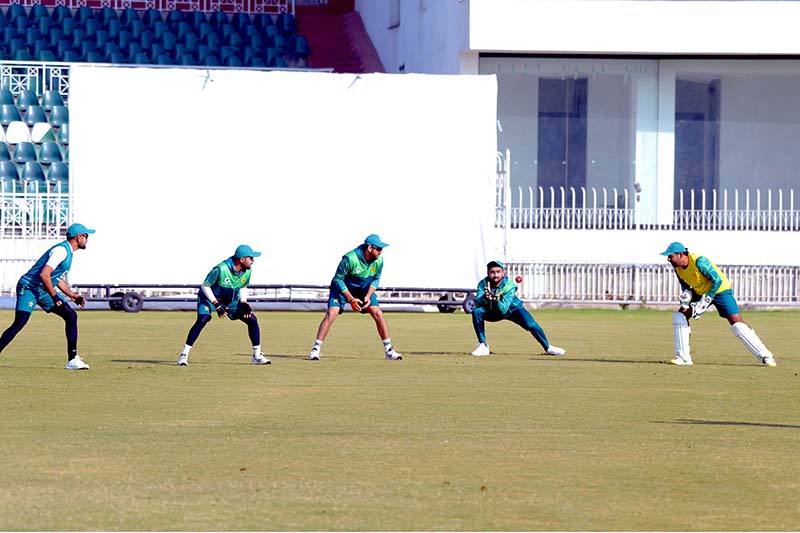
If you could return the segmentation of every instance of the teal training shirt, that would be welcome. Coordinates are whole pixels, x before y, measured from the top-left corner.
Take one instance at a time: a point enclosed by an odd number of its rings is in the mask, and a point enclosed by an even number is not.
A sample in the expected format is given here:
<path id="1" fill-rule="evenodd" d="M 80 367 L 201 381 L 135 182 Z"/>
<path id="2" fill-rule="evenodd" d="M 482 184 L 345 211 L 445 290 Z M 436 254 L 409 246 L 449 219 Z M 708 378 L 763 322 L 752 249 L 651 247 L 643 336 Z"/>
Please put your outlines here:
<path id="1" fill-rule="evenodd" d="M 377 288 L 379 283 L 383 265 L 383 257 L 381 256 L 371 262 L 367 262 L 364 256 L 364 244 L 344 255 L 338 266 L 334 277 L 331 283 L 331 287 L 342 293 L 346 291 L 356 291 L 362 294 L 366 293 L 370 286 Z"/>
<path id="2" fill-rule="evenodd" d="M 218 302 L 228 307 L 236 307 L 239 301 L 240 289 L 249 285 L 251 270 L 244 270 L 238 273 L 234 269 L 233 258 L 229 258 L 212 268 L 202 284 L 210 287 Z M 201 288 L 198 293 L 199 298 L 203 300 L 207 300 Z"/>
<path id="3" fill-rule="evenodd" d="M 65 259 L 57 265 L 51 274 L 52 283 L 55 288 L 69 270 L 71 266 L 73 255 L 72 247 L 68 241 L 64 241 L 49 248 L 25 274 L 20 278 L 19 283 L 30 289 L 37 289 L 44 286 L 40 276 L 43 269 L 47 263 L 53 250 L 58 247 L 64 247 L 68 253 Z"/>
<path id="4" fill-rule="evenodd" d="M 496 312 L 505 316 L 518 307 L 524 307 L 523 303 L 516 295 L 517 286 L 513 281 L 506 277 L 502 280 L 496 289 L 490 289 L 493 295 L 498 296 L 498 300 L 494 301 L 487 298 L 485 294 L 485 290 L 489 285 L 488 277 L 480 281 L 477 288 L 477 294 L 475 302 L 476 306 L 484 307 L 490 312 Z"/>

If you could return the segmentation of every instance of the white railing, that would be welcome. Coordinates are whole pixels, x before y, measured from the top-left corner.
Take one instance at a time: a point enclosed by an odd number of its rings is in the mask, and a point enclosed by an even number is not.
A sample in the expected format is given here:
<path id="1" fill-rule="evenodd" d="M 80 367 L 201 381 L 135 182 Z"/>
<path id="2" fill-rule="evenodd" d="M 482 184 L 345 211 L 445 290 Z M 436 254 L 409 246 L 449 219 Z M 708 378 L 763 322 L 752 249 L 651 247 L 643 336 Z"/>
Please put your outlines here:
<path id="1" fill-rule="evenodd" d="M 20 62 L 12 61 L 3 61 L 0 65 L 0 87 L 8 88 L 15 97 L 25 89 L 35 90 L 40 96 L 47 90 L 57 90 L 62 96 L 67 97 L 69 92 L 69 66 L 63 63 Z"/>
<path id="2" fill-rule="evenodd" d="M 498 162 L 498 181 L 496 197 L 496 226 L 515 228 L 544 229 L 589 229 L 612 230 L 649 229 L 709 231 L 800 231 L 800 211 L 795 202 L 795 190 L 767 190 L 755 189 L 711 191 L 680 191 L 674 209 L 668 218 L 672 224 L 656 224 L 651 221 L 659 220 L 658 213 L 635 208 L 637 191 L 612 188 L 516 187 L 514 201 L 507 211 L 505 202 L 513 201 L 503 191 L 507 186 L 507 175 L 501 172 Z"/>
<path id="3" fill-rule="evenodd" d="M 219 10 L 233 12 L 281 14 L 287 12 L 295 14 L 295 0 L 55 0 L 51 2 L 46 1 L 30 0 L 13 1 L 5 0 L 0 2 L 0 6 L 5 7 L 13 3 L 18 3 L 28 7 L 41 3 L 51 8 L 55 5 L 65 5 L 72 9 L 87 6 L 95 10 L 108 6 L 118 11 L 130 7 L 140 11 L 153 8 L 163 11 L 178 9 L 185 11 L 198 11 L 211 12 Z"/>
<path id="4" fill-rule="evenodd" d="M 64 235 L 70 218 L 69 206 L 70 202 L 68 193 L 46 191 L 42 192 L 16 193 L 0 193 L 0 238 L 7 239 L 14 239 L 39 238 L 48 239 L 57 238 Z"/>
<path id="5" fill-rule="evenodd" d="M 666 264 L 651 264 L 533 263 L 507 262 L 508 275 L 513 278 L 523 276 L 518 294 L 524 301 L 581 304 L 638 304 L 667 305 L 676 303 L 680 288 L 673 268 Z M 719 265 L 730 280 L 739 305 L 770 307 L 800 307 L 800 266 L 763 266 Z"/>

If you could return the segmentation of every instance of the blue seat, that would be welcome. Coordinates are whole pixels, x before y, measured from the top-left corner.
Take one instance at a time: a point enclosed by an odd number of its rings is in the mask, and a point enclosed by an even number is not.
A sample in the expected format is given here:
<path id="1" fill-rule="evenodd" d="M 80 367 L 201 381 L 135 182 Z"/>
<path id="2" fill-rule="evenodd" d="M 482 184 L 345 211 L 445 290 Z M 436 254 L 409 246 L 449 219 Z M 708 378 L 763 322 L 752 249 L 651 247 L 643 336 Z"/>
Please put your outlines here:
<path id="1" fill-rule="evenodd" d="M 96 52 L 97 48 L 96 44 L 91 40 L 86 40 L 81 43 L 79 51 L 81 55 L 85 58 L 89 52 Z"/>
<path id="2" fill-rule="evenodd" d="M 151 63 L 151 62 L 147 54 L 143 52 L 138 52 L 133 56 L 132 61 L 135 64 L 143 65 L 147 65 Z"/>
<path id="3" fill-rule="evenodd" d="M 42 122 L 46 123 L 48 122 L 45 110 L 43 107 L 37 104 L 28 106 L 25 113 L 24 121 L 28 126 L 32 127 L 34 124 Z"/>
<path id="4" fill-rule="evenodd" d="M 190 33 L 185 35 L 183 41 L 182 41 L 187 47 L 190 51 L 196 51 L 200 43 L 198 37 L 194 33 Z"/>
<path id="5" fill-rule="evenodd" d="M 105 63 L 105 57 L 101 53 L 96 50 L 92 50 L 85 54 L 84 58 L 85 62 L 92 63 Z"/>
<path id="6" fill-rule="evenodd" d="M 179 9 L 171 9 L 167 14 L 166 18 L 166 22 L 171 25 L 176 25 L 181 22 L 186 22 L 187 16 L 185 12 Z"/>
<path id="7" fill-rule="evenodd" d="M 56 46 L 59 41 L 64 38 L 63 30 L 59 27 L 54 27 L 50 29 L 47 35 L 47 39 L 49 46 L 50 44 L 51 49 L 55 49 Z"/>
<path id="8" fill-rule="evenodd" d="M 133 39 L 132 33 L 128 30 L 121 30 L 116 37 L 116 41 L 119 46 L 121 50 L 127 50 L 129 46 Z"/>
<path id="9" fill-rule="evenodd" d="M 72 35 L 72 44 L 74 49 L 79 50 L 83 44 L 87 39 L 87 35 L 86 31 L 82 28 L 75 28 L 72 32 L 71 37 Z"/>
<path id="10" fill-rule="evenodd" d="M 12 160 L 17 163 L 20 164 L 28 162 L 34 162 L 38 160 L 34 144 L 31 142 L 20 142 L 15 147 L 13 153 Z"/>
<path id="11" fill-rule="evenodd" d="M 31 8 L 29 15 L 30 20 L 41 20 L 43 19 L 50 20 L 50 14 L 46 6 L 42 4 L 34 4 Z"/>
<path id="12" fill-rule="evenodd" d="M 229 18 L 226 12 L 220 11 L 215 11 L 210 14 L 209 21 L 213 27 L 218 27 L 224 24 L 229 23 Z"/>
<path id="13" fill-rule="evenodd" d="M 20 192 L 20 183 L 18 179 L 7 177 L 0 175 L 0 190 L 4 193 L 16 193 Z"/>
<path id="14" fill-rule="evenodd" d="M 62 146 L 69 146 L 69 123 L 64 123 L 59 129 L 58 133 L 57 142 Z"/>
<path id="15" fill-rule="evenodd" d="M 46 181 L 44 170 L 41 164 L 36 161 L 29 161 L 24 163 L 23 163 L 20 174 L 20 178 L 24 190 L 31 192 L 38 192 L 46 186 L 45 179 Z"/>
<path id="16" fill-rule="evenodd" d="M 148 30 L 143 30 L 139 36 L 138 40 L 144 49 L 148 49 L 152 47 L 152 46 L 155 41 L 155 37 L 152 31 Z"/>
<path id="17" fill-rule="evenodd" d="M 141 21 L 139 13 L 136 9 L 129 7 L 123 10 L 120 15 L 119 18 L 123 25 L 130 26 L 133 21 Z"/>
<path id="18" fill-rule="evenodd" d="M 64 34 L 65 35 L 70 36 L 79 26 L 78 22 L 72 18 L 64 18 L 61 22 L 61 28 Z"/>
<path id="19" fill-rule="evenodd" d="M 252 24 L 252 22 L 249 14 L 244 12 L 235 12 L 231 18 L 231 23 L 238 31 L 242 32 L 244 28 Z"/>
<path id="20" fill-rule="evenodd" d="M 0 177 L 10 179 L 19 180 L 19 173 L 17 165 L 12 161 L 8 161 L 2 160 L 0 163 Z"/>
<path id="21" fill-rule="evenodd" d="M 105 25 L 105 29 L 109 32 L 110 37 L 115 38 L 119 35 L 123 28 L 121 21 L 118 19 L 110 19 Z"/>
<path id="22" fill-rule="evenodd" d="M 118 19 L 117 12 L 112 7 L 106 6 L 101 8 L 97 14 L 97 19 L 101 22 L 107 27 L 109 21 Z"/>
<path id="23" fill-rule="evenodd" d="M 112 41 L 107 41 L 103 46 L 101 50 L 103 55 L 107 58 L 110 58 L 113 54 L 117 53 L 121 54 L 121 50 L 119 46 L 116 42 Z"/>
<path id="24" fill-rule="evenodd" d="M 55 127 L 59 127 L 69 122 L 69 112 L 67 106 L 63 106 L 55 105 L 50 114 L 50 121 L 51 126 Z"/>
<path id="25" fill-rule="evenodd" d="M 43 164 L 49 164 L 64 161 L 58 144 L 52 140 L 43 142 L 39 151 L 38 161 Z"/>
<path id="26" fill-rule="evenodd" d="M 206 13 L 198 10 L 195 10 L 188 12 L 186 20 L 195 30 L 199 28 L 201 24 L 209 22 L 208 21 Z"/>
<path id="27" fill-rule="evenodd" d="M 139 53 L 144 53 L 144 49 L 140 43 L 135 41 L 129 44 L 127 51 L 129 59 L 133 62 L 134 57 Z"/>
<path id="28" fill-rule="evenodd" d="M 244 42 L 237 32 L 233 32 L 228 34 L 224 37 L 223 42 L 225 45 L 230 46 L 235 48 L 239 48 L 243 46 Z"/>
<path id="29" fill-rule="evenodd" d="M 64 19 L 72 19 L 72 13 L 70 9 L 65 5 L 58 5 L 53 8 L 51 14 L 51 18 L 54 22 L 58 23 L 62 23 Z"/>
<path id="30" fill-rule="evenodd" d="M 145 23 L 138 19 L 131 21 L 131 23 L 125 27 L 130 31 L 134 38 L 138 38 L 143 32 L 149 28 Z"/>
<path id="31" fill-rule="evenodd" d="M 290 13 L 285 12 L 279 14 L 275 22 L 275 24 L 282 34 L 291 36 L 297 33 L 296 21 L 294 15 Z"/>
<path id="32" fill-rule="evenodd" d="M 223 60 L 223 65 L 231 67 L 242 67 L 243 63 L 241 59 L 236 55 L 227 55 Z"/>
<path id="33" fill-rule="evenodd" d="M 79 24 L 85 24 L 87 20 L 95 19 L 94 12 L 90 7 L 86 6 L 81 6 L 75 11 L 74 18 Z"/>
<path id="34" fill-rule="evenodd" d="M 8 6 L 6 15 L 9 21 L 17 20 L 17 18 L 27 19 L 27 13 L 23 5 L 18 3 L 14 3 Z"/>
<path id="35" fill-rule="evenodd" d="M 310 46 L 306 37 L 298 35 L 293 40 L 291 53 L 295 56 L 305 58 L 309 57 L 311 53 Z"/>
<path id="36" fill-rule="evenodd" d="M 15 28 L 10 26 L 5 26 L 7 27 L 2 28 L 2 38 L 4 42 L 9 43 L 13 39 L 20 38 L 20 34 Z"/>
<path id="37" fill-rule="evenodd" d="M 146 25 L 152 27 L 155 23 L 155 22 L 160 20 L 163 21 L 163 19 L 160 11 L 154 8 L 149 8 L 143 13 L 142 20 Z"/>
<path id="38" fill-rule="evenodd" d="M 15 105 L 15 100 L 13 95 L 9 89 L 5 87 L 0 89 L 0 105 Z"/>
<path id="39" fill-rule="evenodd" d="M 170 52 L 174 50 L 178 42 L 177 38 L 172 32 L 167 32 L 162 35 L 161 40 L 161 44 L 166 52 Z"/>
<path id="40" fill-rule="evenodd" d="M 99 21 L 93 18 L 89 18 L 91 19 L 86 20 L 83 27 L 86 32 L 87 36 L 92 37 L 102 28 Z"/>
<path id="41" fill-rule="evenodd" d="M 52 62 L 57 61 L 55 54 L 49 49 L 43 49 L 45 50 L 40 50 L 35 53 L 34 60 L 42 62 Z"/>
<path id="42" fill-rule="evenodd" d="M 44 34 L 36 27 L 27 27 L 24 33 L 24 39 L 27 46 L 33 45 L 36 41 L 44 39 Z"/>
<path id="43" fill-rule="evenodd" d="M 0 142 L 0 161 L 10 161 L 11 159 L 11 155 L 9 151 L 8 145 L 4 142 Z"/>
<path id="44" fill-rule="evenodd" d="M 117 51 L 115 52 L 111 52 L 107 57 L 108 62 L 114 64 L 128 64 L 129 62 L 128 57 L 121 52 Z"/>
<path id="45" fill-rule="evenodd" d="M 160 40 L 165 33 L 169 31 L 169 29 L 165 21 L 159 19 L 155 21 L 151 27 L 153 33 L 156 40 Z"/>
<path id="46" fill-rule="evenodd" d="M 194 56 L 188 53 L 184 53 L 178 57 L 177 62 L 179 65 L 188 66 L 195 66 L 200 63 L 194 58 Z"/>
<path id="47" fill-rule="evenodd" d="M 53 192 L 68 192 L 69 178 L 69 165 L 64 162 L 53 162 L 50 166 L 47 172 L 47 181 L 50 186 L 50 190 Z"/>
<path id="48" fill-rule="evenodd" d="M 109 32 L 105 29 L 101 29 L 96 32 L 94 36 L 96 45 L 98 49 L 102 49 L 107 43 L 111 41 L 111 36 Z"/>
<path id="49" fill-rule="evenodd" d="M 0 104 L 0 122 L 3 126 L 7 126 L 13 121 L 20 121 L 21 117 L 18 109 L 15 104 Z"/>
<path id="50" fill-rule="evenodd" d="M 69 50 L 65 50 L 61 56 L 61 61 L 69 63 L 76 63 L 81 61 L 81 58 L 77 51 L 71 49 L 67 49 Z"/>

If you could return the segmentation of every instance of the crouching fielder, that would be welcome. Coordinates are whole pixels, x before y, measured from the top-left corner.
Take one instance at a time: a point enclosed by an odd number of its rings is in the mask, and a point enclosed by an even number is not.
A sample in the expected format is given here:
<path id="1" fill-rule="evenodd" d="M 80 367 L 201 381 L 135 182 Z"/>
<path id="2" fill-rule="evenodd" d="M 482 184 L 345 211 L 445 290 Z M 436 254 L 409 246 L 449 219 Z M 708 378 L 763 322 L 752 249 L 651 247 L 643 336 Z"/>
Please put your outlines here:
<path id="1" fill-rule="evenodd" d="M 478 343 L 477 348 L 469 355 L 478 356 L 488 356 L 491 352 L 486 340 L 485 329 L 485 321 L 494 322 L 504 320 L 510 320 L 530 333 L 542 347 L 546 354 L 557 356 L 564 355 L 566 351 L 550 344 L 542 328 L 525 308 L 523 303 L 516 295 L 517 286 L 513 281 L 507 278 L 503 263 L 499 261 L 492 261 L 487 264 L 487 277 L 480 281 L 478 285 L 474 309 L 472 313 L 472 320 Z"/>
<path id="2" fill-rule="evenodd" d="M 686 247 L 679 242 L 672 242 L 661 255 L 667 256 L 667 260 L 674 268 L 682 289 L 679 299 L 681 308 L 673 314 L 673 324 L 675 356 L 669 363 L 680 365 L 693 365 L 689 342 L 691 330 L 688 319 L 699 319 L 712 304 L 716 307 L 718 314 L 730 323 L 733 334 L 738 338 L 760 363 L 769 367 L 776 367 L 776 362 L 773 355 L 766 347 L 752 328 L 743 321 L 729 281 L 725 275 L 717 266 L 704 256 L 690 253 Z"/>

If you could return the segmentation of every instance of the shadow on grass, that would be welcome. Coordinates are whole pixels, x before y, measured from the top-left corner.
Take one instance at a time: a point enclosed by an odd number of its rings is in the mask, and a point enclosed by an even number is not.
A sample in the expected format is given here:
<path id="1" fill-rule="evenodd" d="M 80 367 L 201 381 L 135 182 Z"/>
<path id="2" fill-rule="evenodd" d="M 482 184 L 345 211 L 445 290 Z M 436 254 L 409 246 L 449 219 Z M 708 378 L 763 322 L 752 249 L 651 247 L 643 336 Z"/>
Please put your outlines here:
<path id="1" fill-rule="evenodd" d="M 768 423 L 733 421 L 695 420 L 697 419 L 679 419 L 672 421 L 658 421 L 654 423 L 667 424 L 703 425 L 737 426 L 765 427 L 776 428 L 800 429 L 800 425 Z"/>
<path id="2" fill-rule="evenodd" d="M 642 364 L 661 365 L 676 366 L 665 360 L 651 360 L 611 359 L 604 358 L 598 359 L 588 359 L 572 358 L 560 356 L 550 356 L 542 354 L 531 358 L 530 360 L 537 361 L 556 361 L 569 362 L 592 363 L 611 363 L 634 364 Z M 743 363 L 696 363 L 688 367 L 705 366 L 740 367 L 759 367 L 759 365 Z"/>

